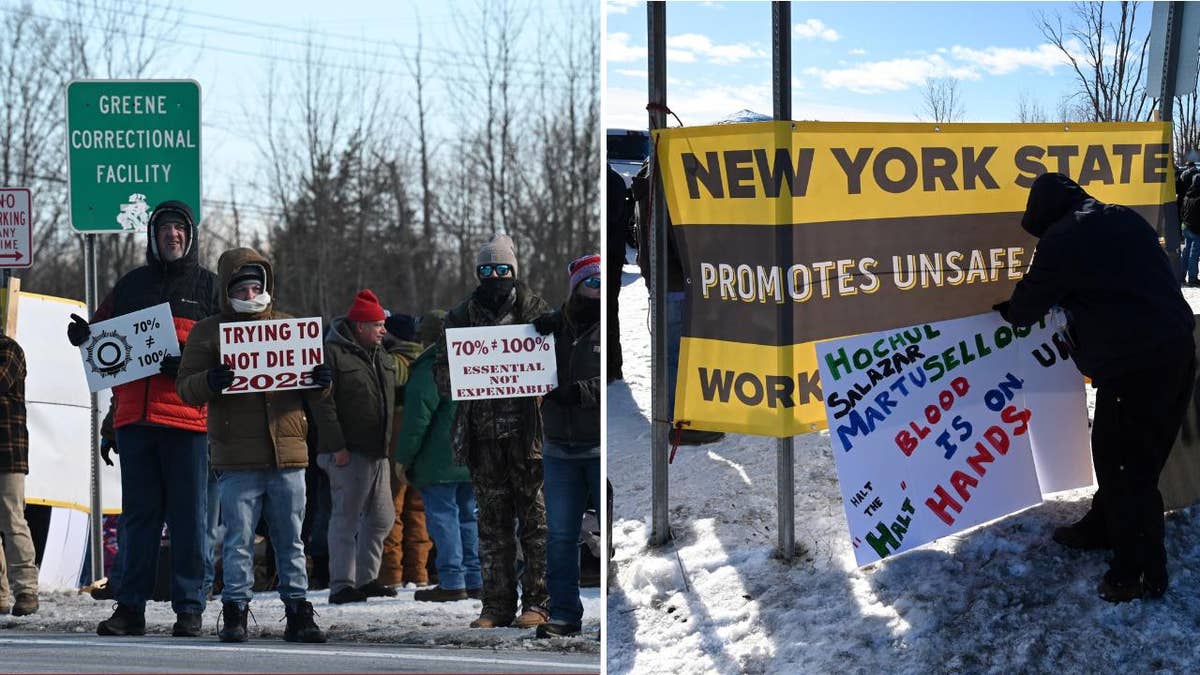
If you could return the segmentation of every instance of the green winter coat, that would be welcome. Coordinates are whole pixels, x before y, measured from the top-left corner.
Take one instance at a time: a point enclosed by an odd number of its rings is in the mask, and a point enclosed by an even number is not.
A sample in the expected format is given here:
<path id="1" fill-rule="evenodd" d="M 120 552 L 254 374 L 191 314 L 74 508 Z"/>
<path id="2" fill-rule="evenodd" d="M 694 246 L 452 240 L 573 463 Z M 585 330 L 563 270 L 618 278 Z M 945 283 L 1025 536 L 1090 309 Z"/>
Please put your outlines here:
<path id="1" fill-rule="evenodd" d="M 394 457 L 395 461 L 406 466 L 410 483 L 418 489 L 437 483 L 470 482 L 470 474 L 466 466 L 454 465 L 451 441 L 451 427 L 458 404 L 448 398 L 440 398 L 433 371 L 437 346 L 425 350 L 410 366 L 404 401 L 404 418 L 398 435 Z"/>
<path id="2" fill-rule="evenodd" d="M 369 352 L 357 344 L 350 335 L 348 324 L 343 317 L 335 320 L 325 345 L 325 358 L 333 373 L 332 393 L 318 404 L 314 410 L 318 431 L 319 453 L 329 453 L 344 449 L 371 458 L 387 457 L 392 434 L 393 411 L 396 404 L 397 372 L 395 359 L 381 347 L 375 347 Z"/>

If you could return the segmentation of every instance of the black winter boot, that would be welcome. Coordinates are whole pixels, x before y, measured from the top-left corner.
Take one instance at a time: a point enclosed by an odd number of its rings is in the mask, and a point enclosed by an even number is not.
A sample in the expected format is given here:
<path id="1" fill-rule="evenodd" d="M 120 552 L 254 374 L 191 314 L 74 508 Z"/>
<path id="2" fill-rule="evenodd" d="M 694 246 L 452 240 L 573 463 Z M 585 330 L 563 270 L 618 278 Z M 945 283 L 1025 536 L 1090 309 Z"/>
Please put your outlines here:
<path id="1" fill-rule="evenodd" d="M 297 600 L 285 605 L 286 617 L 285 640 L 290 642 L 323 643 L 327 640 L 325 633 L 317 626 L 313 618 L 315 613 L 312 604 L 305 600 Z"/>
<path id="2" fill-rule="evenodd" d="M 103 636 L 145 635 L 145 625 L 144 612 L 136 610 L 124 604 L 118 603 L 114 607 L 114 613 L 110 618 L 100 623 L 97 628 L 97 634 Z"/>
<path id="3" fill-rule="evenodd" d="M 247 622 L 249 611 L 248 604 L 244 605 L 236 602 L 224 602 L 222 606 L 221 618 L 224 622 L 224 626 L 217 632 L 220 642 L 244 642 L 248 641 Z"/>

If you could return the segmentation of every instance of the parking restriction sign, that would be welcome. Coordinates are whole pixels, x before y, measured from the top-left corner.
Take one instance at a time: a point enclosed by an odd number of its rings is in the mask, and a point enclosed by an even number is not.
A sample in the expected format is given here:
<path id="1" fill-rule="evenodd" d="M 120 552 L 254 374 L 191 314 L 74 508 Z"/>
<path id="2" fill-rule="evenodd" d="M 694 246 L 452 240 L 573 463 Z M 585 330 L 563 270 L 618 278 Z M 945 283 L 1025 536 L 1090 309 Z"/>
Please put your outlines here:
<path id="1" fill-rule="evenodd" d="M 31 191 L 27 188 L 0 188 L 0 268 L 29 268 L 32 264 L 31 230 L 32 224 Z"/>

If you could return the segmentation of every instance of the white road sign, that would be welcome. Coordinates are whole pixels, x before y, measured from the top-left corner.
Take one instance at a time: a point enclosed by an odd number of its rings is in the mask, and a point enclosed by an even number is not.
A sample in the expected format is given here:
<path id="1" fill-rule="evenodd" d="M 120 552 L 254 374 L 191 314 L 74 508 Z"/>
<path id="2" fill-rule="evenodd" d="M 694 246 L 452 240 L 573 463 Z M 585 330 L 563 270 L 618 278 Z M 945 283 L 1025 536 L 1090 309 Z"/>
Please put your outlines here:
<path id="1" fill-rule="evenodd" d="M 0 188 L 0 268 L 29 268 L 32 264 L 31 230 L 32 226 L 32 201 L 30 188 Z"/>
<path id="2" fill-rule="evenodd" d="M 553 335 L 542 336 L 529 324 L 504 326 L 448 329 L 446 335 L 451 384 L 451 396 L 453 400 L 523 397 L 543 395 L 558 386 L 554 340 Z"/>
<path id="3" fill-rule="evenodd" d="M 155 306 L 92 324 L 90 337 L 79 347 L 89 388 L 94 392 L 154 375 L 160 371 L 162 358 L 167 355 L 177 356 L 181 354 L 169 304 L 164 303 Z"/>

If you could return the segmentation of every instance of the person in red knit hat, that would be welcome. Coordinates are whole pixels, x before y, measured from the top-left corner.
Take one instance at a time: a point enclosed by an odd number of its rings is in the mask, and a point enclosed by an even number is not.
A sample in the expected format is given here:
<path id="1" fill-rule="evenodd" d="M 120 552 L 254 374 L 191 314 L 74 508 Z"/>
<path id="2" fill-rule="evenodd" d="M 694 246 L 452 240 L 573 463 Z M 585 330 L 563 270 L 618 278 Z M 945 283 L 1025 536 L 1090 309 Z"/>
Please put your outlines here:
<path id="1" fill-rule="evenodd" d="M 369 597 L 395 597 L 396 591 L 377 582 L 384 540 L 392 528 L 395 516 L 391 490 L 390 445 L 398 378 L 396 362 L 381 346 L 386 331 L 384 309 L 372 290 L 360 290 L 344 317 L 335 319 L 325 345 L 325 356 L 334 376 L 333 395 L 322 399 L 314 410 L 319 440 L 317 463 L 329 475 L 332 503 L 328 534 L 331 604 L 365 601 Z"/>

